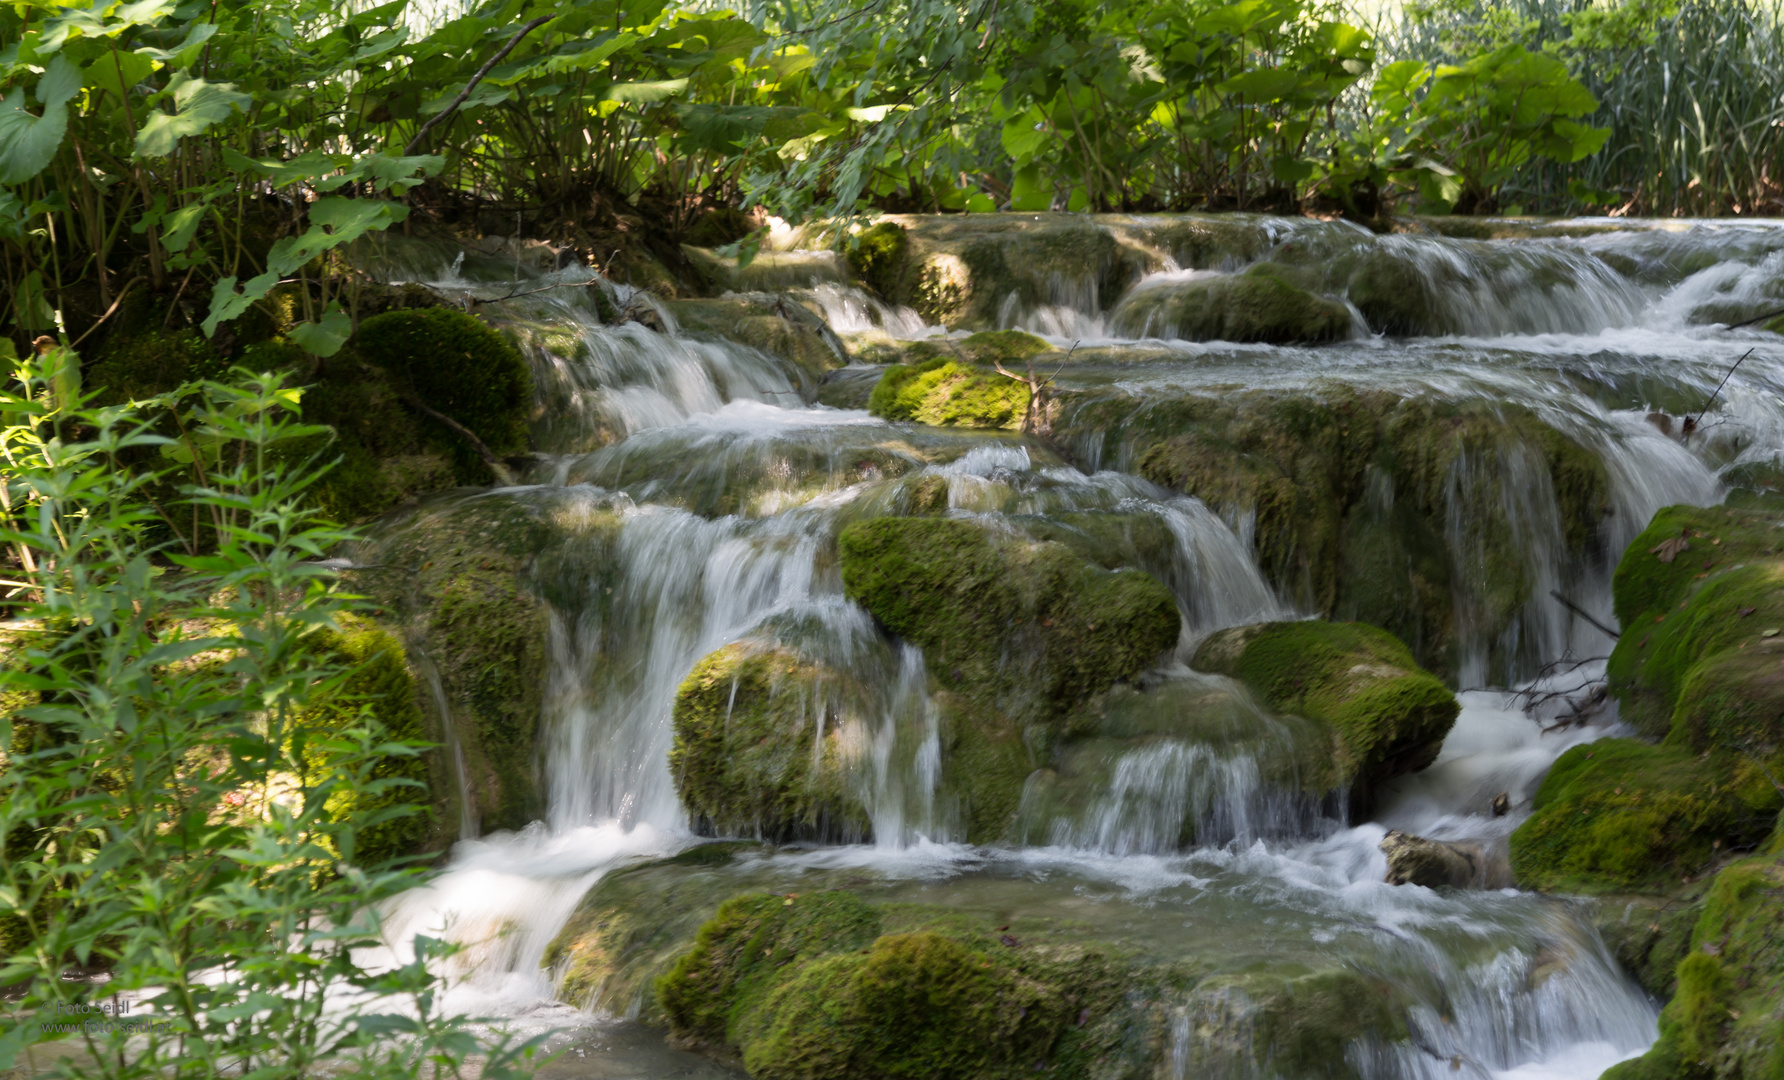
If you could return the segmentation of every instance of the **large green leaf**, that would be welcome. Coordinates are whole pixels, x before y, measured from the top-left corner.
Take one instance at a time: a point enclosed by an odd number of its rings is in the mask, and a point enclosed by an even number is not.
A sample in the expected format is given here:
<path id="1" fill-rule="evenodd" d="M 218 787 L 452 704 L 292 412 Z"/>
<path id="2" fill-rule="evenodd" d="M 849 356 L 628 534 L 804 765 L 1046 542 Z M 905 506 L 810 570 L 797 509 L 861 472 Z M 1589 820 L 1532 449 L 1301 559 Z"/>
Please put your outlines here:
<path id="1" fill-rule="evenodd" d="M 68 123 L 67 101 L 80 89 L 82 78 L 80 70 L 64 56 L 58 54 L 48 65 L 36 88 L 35 96 L 45 106 L 41 117 L 27 111 L 24 89 L 18 86 L 0 102 L 0 184 L 20 184 L 41 172 L 53 159 L 65 135 Z"/>
<path id="2" fill-rule="evenodd" d="M 174 78 L 164 92 L 173 101 L 175 112 L 152 111 L 136 136 L 136 154 L 137 158 L 162 157 L 171 153 L 181 138 L 198 135 L 227 118 L 233 111 L 244 110 L 251 101 L 250 95 L 236 92 L 232 83 L 214 83 L 180 74 Z"/>
<path id="3" fill-rule="evenodd" d="M 121 102 L 130 90 L 152 74 L 157 66 L 153 58 L 140 52 L 113 52 L 109 50 L 83 70 L 83 85 L 112 94 Z"/>
<path id="4" fill-rule="evenodd" d="M 602 95 L 603 99 L 625 103 L 650 103 L 663 101 L 686 91 L 689 79 L 683 78 L 650 82 L 615 83 L 609 86 Z"/>
<path id="5" fill-rule="evenodd" d="M 288 336 L 298 346 L 319 357 L 330 357 L 337 353 L 352 333 L 352 320 L 336 302 L 331 302 L 319 321 L 300 323 L 291 329 Z"/>
<path id="6" fill-rule="evenodd" d="M 61 13 L 44 23 L 38 50 L 45 54 L 58 49 L 70 38 L 116 37 L 137 26 L 153 26 L 175 11 L 174 0 L 136 0 L 130 3 L 118 4 L 98 2 L 85 7 L 77 7 L 70 4 L 56 4 Z"/>

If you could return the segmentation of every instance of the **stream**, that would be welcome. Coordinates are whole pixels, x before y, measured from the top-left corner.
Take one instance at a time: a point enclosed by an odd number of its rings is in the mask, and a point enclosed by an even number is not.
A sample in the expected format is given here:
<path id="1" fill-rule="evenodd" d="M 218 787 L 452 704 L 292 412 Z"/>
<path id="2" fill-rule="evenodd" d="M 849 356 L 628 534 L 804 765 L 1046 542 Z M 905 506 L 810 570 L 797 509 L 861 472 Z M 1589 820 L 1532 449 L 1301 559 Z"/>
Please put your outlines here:
<path id="1" fill-rule="evenodd" d="M 848 366 L 820 380 L 766 351 L 678 328 L 674 304 L 656 306 L 663 327 L 604 323 L 598 311 L 655 303 L 611 282 L 547 290 L 494 307 L 574 345 L 529 348 L 541 405 L 534 438 L 542 452 L 521 485 L 434 498 L 414 513 L 445 519 L 466 503 L 512 502 L 553 524 L 559 556 L 532 565 L 552 612 L 537 776 L 548 812 L 524 831 L 487 833 L 468 810 L 445 872 L 386 913 L 397 956 L 417 932 L 464 942 L 447 1007 L 530 1030 L 563 1029 L 548 1077 L 731 1077 L 742 1073 L 670 1047 L 630 1011 L 563 1000 L 545 954 L 583 897 L 607 872 L 698 844 L 668 765 L 676 689 L 703 656 L 738 640 L 791 642 L 854 678 L 813 710 L 846 723 L 860 762 L 852 776 L 872 826 L 859 835 L 752 850 L 715 871 L 741 889 L 800 892 L 840 878 L 877 897 L 953 907 L 1013 926 L 1067 919 L 1177 963 L 1236 972 L 1362 969 L 1393 987 L 1405 1038 L 1353 1038 L 1343 1063 L 1360 1078 L 1590 1079 L 1654 1041 L 1658 1007 L 1611 958 L 1584 903 L 1499 887 L 1455 891 L 1388 885 L 1380 840 L 1390 828 L 1502 852 L 1549 764 L 1568 747 L 1618 730 L 1613 705 L 1552 731 L 1558 707 L 1526 713 L 1514 691 L 1588 682 L 1610 638 L 1551 598 L 1554 591 L 1611 626 L 1610 573 L 1623 549 L 1663 505 L 1709 505 L 1764 484 L 1784 438 L 1784 338 L 1705 324 L 1708 305 L 1761 307 L 1784 276 L 1784 227 L 1744 223 L 1638 223 L 1483 242 L 1414 235 L 1371 237 L 1343 224 L 1245 219 L 1261 238 L 1230 252 L 1157 250 L 1154 268 L 1122 292 L 1058 273 L 1037 303 L 1010 294 L 998 322 L 1080 351 L 1057 372 L 1061 412 L 1053 439 L 886 422 L 860 408 L 877 371 Z M 1568 546 L 1560 499 L 1528 447 L 1511 436 L 1450 467 L 1442 542 L 1458 568 L 1509 548 L 1528 593 L 1508 619 L 1484 626 L 1487 586 L 1455 574 L 1454 670 L 1463 710 L 1435 765 L 1388 783 L 1368 820 L 1270 782 L 1302 742 L 1293 718 L 1267 716 L 1232 684 L 1188 668 L 1197 641 L 1220 628 L 1315 614 L 1313 588 L 1265 574 L 1251 516 L 1170 492 L 1140 475 L 1135 439 L 1160 403 L 1259 392 L 1317 396 L 1342 390 L 1524 410 L 1591 451 L 1608 477 L 1608 508 L 1584 555 Z M 1058 766 L 1058 789 L 1030 780 L 1009 845 L 969 845 L 950 788 L 922 651 L 888 639 L 843 592 L 835 536 L 850 521 L 903 512 L 915 484 L 934 476 L 945 486 L 947 513 L 1034 538 L 1127 536 L 1119 561 L 1151 572 L 1174 592 L 1183 621 L 1179 646 L 1123 705 L 1128 732 L 1193 715 L 1197 735 L 1094 740 Z M 1239 272 L 1261 249 L 1319 267 L 1386 259 L 1422 284 L 1442 333 L 1377 335 L 1355 302 L 1349 338 L 1315 347 L 1179 341 L 1154 301 L 1206 275 Z M 1242 994 L 1192 990 L 1157 1004 L 1162 1032 L 1145 1074 L 1161 1077 L 1301 1075 L 1227 1037 L 1249 1022 Z M 829 257 L 787 255 L 765 270 L 844 338 L 934 339 L 948 332 L 850 286 Z M 464 298 L 594 280 L 580 267 L 554 272 L 418 246 L 392 274 Z M 618 535 L 601 550 L 603 596 L 577 530 L 594 515 L 618 515 Z M 1716 392 L 1714 405 L 1689 443 L 1665 428 Z M 366 562 L 407 524 L 395 519 L 367 543 Z M 1371 505 L 1390 516 L 1394 488 L 1384 477 Z M 1586 662 L 1563 676 L 1542 669 L 1564 656 Z M 1323 291 L 1345 300 L 1347 285 L 1334 275 Z M 1491 814 L 1496 793 L 1510 794 L 1510 813 Z"/>

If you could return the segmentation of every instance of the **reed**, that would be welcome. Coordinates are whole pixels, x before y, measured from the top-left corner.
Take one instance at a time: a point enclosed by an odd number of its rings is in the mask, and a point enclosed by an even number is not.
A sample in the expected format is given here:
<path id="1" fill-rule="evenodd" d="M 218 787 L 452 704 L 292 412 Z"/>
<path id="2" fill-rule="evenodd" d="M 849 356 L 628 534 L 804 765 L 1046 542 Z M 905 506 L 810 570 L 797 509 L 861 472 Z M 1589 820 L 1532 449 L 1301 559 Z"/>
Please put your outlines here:
<path id="1" fill-rule="evenodd" d="M 1601 105 L 1592 123 L 1612 129 L 1603 151 L 1569 166 L 1543 161 L 1524 167 L 1505 193 L 1501 204 L 1525 203 L 1531 210 L 1594 210 L 1621 215 L 1690 216 L 1770 216 L 1784 214 L 1784 48 L 1784 5 L 1778 0 L 1683 0 L 1669 12 L 1663 11 L 1634 38 L 1595 38 L 1579 16 L 1606 10 L 1580 0 L 1478 0 L 1419 10 L 1409 5 L 1359 16 L 1374 26 L 1383 59 L 1455 60 L 1459 45 L 1492 33 L 1564 56 Z"/>

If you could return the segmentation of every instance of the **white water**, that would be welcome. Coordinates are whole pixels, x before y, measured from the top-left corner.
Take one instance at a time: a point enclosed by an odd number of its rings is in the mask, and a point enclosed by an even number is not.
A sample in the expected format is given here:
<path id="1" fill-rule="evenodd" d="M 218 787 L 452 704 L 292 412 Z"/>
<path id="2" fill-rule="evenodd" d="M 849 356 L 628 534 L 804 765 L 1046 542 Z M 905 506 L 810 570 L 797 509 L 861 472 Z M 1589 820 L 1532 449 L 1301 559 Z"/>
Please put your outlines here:
<path id="1" fill-rule="evenodd" d="M 1126 514 L 1160 523 L 1172 542 L 1129 557 L 1172 587 L 1184 616 L 1182 656 L 1209 630 L 1294 614 L 1257 571 L 1245 514 L 1168 493 L 1134 476 L 1118 432 L 1077 446 L 1082 472 L 1019 440 L 894 427 L 857 412 L 804 406 L 799 374 L 757 350 L 627 326 L 604 328 L 586 303 L 554 299 L 546 314 L 572 330 L 577 349 L 533 352 L 548 415 L 539 435 L 559 456 L 540 476 L 558 487 L 511 491 L 621 511 L 610 604 L 555 611 L 543 783 L 551 798 L 548 824 L 460 844 L 446 873 L 390 911 L 393 941 L 432 931 L 470 944 L 450 1009 L 565 1022 L 539 958 L 585 891 L 606 869 L 693 843 L 666 766 L 674 690 L 699 658 L 730 641 L 797 639 L 837 667 L 869 674 L 870 695 L 836 703 L 851 731 L 875 842 L 772 855 L 768 869 L 788 877 L 845 864 L 934 898 L 988 880 L 1036 892 L 1064 889 L 1116 924 L 1161 919 L 1159 949 L 1194 949 L 1270 925 L 1284 956 L 1334 949 L 1373 957 L 1411 997 L 1412 1043 L 1355 1042 L 1349 1060 L 1365 1077 L 1437 1078 L 1461 1070 L 1502 1080 L 1587 1080 L 1654 1039 L 1654 1009 L 1567 905 L 1514 892 L 1451 893 L 1386 885 L 1378 843 L 1388 827 L 1500 849 L 1555 755 L 1603 726 L 1548 733 L 1498 693 L 1471 693 L 1436 765 L 1396 782 L 1372 822 L 1346 825 L 1320 805 L 1272 790 L 1261 762 L 1295 735 L 1264 716 L 1249 738 L 1155 742 L 1115 756 L 1107 789 L 1077 816 L 1039 817 L 1025 833 L 1036 847 L 978 850 L 961 845 L 936 797 L 947 781 L 920 651 L 890 645 L 842 594 L 832 552 L 836 530 L 853 518 L 898 511 L 910 485 L 928 473 L 946 478 L 949 510 L 1006 530 L 1069 526 L 1062 514 Z M 1395 238 L 1375 242 L 1388 258 L 1411 261 L 1439 286 L 1456 334 L 1410 340 L 1373 337 L 1317 350 L 1148 341 L 1144 361 L 1063 374 L 1061 384 L 1144 400 L 1162 393 L 1304 388 L 1325 380 L 1404 393 L 1516 402 L 1597 452 L 1612 479 L 1598 557 L 1576 565 L 1565 553 L 1555 495 L 1529 448 L 1516 442 L 1459 461 L 1450 480 L 1448 543 L 1456 553 L 1501 528 L 1527 560 L 1533 596 L 1500 649 L 1548 657 L 1602 653 L 1605 638 L 1545 599 L 1554 587 L 1609 621 L 1609 568 L 1657 507 L 1722 499 L 1721 472 L 1775 456 L 1784 432 L 1784 349 L 1772 338 L 1687 324 L 1708 299 L 1761 300 L 1783 245 L 1742 233 L 1729 259 L 1689 273 L 1664 270 L 1686 250 L 1730 238 L 1634 234 L 1513 246 Z M 1006 303 L 1003 320 L 1060 341 L 1105 337 L 1109 321 L 1094 281 L 1057 278 L 1035 311 Z M 1193 1034 L 1212 1016 L 1244 1013 L 1243 997 L 1225 993 L 1180 1002 L 1167 1075 L 1256 1074 L 1265 1062 L 1235 1062 Z M 820 285 L 812 297 L 837 331 L 914 338 L 941 331 L 841 286 Z M 1720 395 L 1720 423 L 1687 447 L 1643 418 L 1655 404 L 1674 414 L 1708 395 L 1732 361 L 1731 340 L 1757 349 Z M 1465 650 L 1462 685 L 1491 680 L 1485 639 Z M 1659 266 L 1645 277 L 1615 274 L 1598 254 Z M 1573 273 L 1558 290 L 1531 284 L 1554 263 Z M 1511 793 L 1514 813 L 1493 819 L 1486 807 L 1500 790 Z M 1459 493 L 1497 487 L 1494 504 L 1470 504 Z M 1454 582 L 1466 619 L 1470 581 Z M 1199 846 L 1178 848 L 1187 827 Z"/>

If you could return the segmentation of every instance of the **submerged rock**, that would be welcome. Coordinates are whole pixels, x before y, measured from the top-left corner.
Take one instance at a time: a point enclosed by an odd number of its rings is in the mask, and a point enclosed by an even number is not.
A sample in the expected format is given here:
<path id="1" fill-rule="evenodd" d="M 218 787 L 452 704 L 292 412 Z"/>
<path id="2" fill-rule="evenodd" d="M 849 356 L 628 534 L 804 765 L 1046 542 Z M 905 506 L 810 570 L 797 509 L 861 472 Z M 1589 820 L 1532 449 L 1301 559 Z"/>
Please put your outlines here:
<path id="1" fill-rule="evenodd" d="M 1318 296 L 1289 282 L 1286 268 L 1260 262 L 1237 274 L 1198 274 L 1184 279 L 1154 278 L 1126 297 L 1110 318 L 1117 333 L 1137 337 L 1162 337 L 1196 341 L 1258 342 L 1276 344 L 1319 343 L 1347 336 L 1352 324 L 1345 304 Z"/>
<path id="2" fill-rule="evenodd" d="M 1454 696 L 1439 680 L 1419 667 L 1404 644 L 1387 632 L 1363 624 L 1310 621 L 1261 624 L 1216 632 L 1202 643 L 1193 659 L 1194 667 L 1240 679 L 1271 708 L 1326 724 L 1332 747 L 1330 788 L 1352 786 L 1354 802 L 1367 807 L 1372 786 L 1398 775 L 1424 768 L 1434 761 L 1460 709 Z"/>
<path id="3" fill-rule="evenodd" d="M 1477 887 L 1485 883 L 1484 855 L 1477 845 L 1465 845 L 1433 840 L 1391 829 L 1378 845 L 1388 859 L 1387 883 L 1396 885 L 1409 884 L 1431 887 Z"/>

